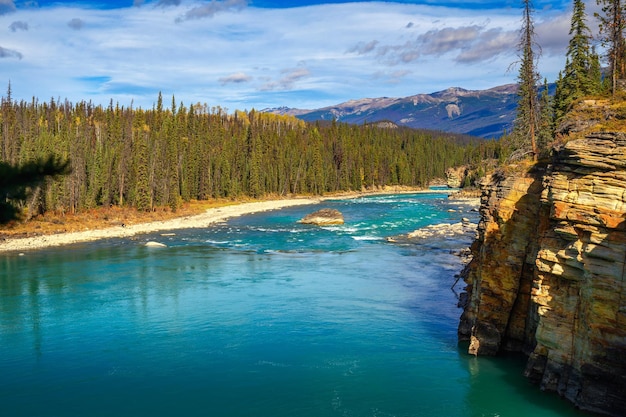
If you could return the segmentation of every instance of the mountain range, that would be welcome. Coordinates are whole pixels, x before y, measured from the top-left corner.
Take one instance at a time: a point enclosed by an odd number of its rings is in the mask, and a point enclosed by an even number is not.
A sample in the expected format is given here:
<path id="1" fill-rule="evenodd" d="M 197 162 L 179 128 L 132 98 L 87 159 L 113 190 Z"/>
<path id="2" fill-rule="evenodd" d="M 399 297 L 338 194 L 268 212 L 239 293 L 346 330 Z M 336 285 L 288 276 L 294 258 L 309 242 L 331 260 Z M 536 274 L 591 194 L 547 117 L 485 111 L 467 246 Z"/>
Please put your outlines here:
<path id="1" fill-rule="evenodd" d="M 509 84 L 485 90 L 471 90 L 455 87 L 429 94 L 419 94 L 403 98 L 368 98 L 352 100 L 336 105 L 313 110 L 307 110 L 284 107 L 267 109 L 261 111 L 279 114 L 289 114 L 306 121 L 335 121 L 353 124 L 373 123 L 384 121 L 407 127 L 465 134 L 485 138 L 496 138 L 511 130 L 516 111 L 517 101 L 517 84 Z"/>

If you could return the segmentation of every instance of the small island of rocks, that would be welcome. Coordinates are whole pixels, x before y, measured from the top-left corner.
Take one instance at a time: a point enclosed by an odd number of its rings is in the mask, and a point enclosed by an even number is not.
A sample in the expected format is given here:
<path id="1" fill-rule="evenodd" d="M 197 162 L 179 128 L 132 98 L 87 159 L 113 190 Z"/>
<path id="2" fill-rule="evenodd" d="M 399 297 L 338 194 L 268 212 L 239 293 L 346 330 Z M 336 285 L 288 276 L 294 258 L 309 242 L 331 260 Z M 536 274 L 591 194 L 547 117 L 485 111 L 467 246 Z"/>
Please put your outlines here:
<path id="1" fill-rule="evenodd" d="M 339 225 L 344 224 L 344 220 L 343 216 L 341 212 L 335 209 L 325 208 L 314 212 L 307 215 L 297 222 L 305 224 L 321 225 L 319 226 L 328 225 Z"/>

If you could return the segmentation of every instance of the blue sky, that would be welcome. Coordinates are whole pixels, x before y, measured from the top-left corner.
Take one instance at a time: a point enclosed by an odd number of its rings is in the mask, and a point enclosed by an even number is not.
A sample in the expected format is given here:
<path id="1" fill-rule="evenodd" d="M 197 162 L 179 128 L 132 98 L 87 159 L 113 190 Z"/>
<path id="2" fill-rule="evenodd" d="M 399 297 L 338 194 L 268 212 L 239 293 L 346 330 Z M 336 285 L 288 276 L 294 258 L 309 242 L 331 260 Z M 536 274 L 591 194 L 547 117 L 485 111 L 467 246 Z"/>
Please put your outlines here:
<path id="1" fill-rule="evenodd" d="M 518 1 L 447 0 L 442 2 L 427 0 L 383 2 L 330 1 L 226 0 L 196 1 L 188 0 L 64 1 L 0 0 L 0 81 L 3 92 L 10 81 L 14 99 L 30 101 L 34 97 L 46 101 L 51 98 L 107 104 L 112 100 L 124 106 L 151 108 L 159 92 L 184 104 L 200 103 L 224 108 L 229 111 L 283 106 L 314 109 L 364 97 L 401 97 L 438 91 L 451 87 L 485 89 L 516 81 L 517 45 L 522 12 Z M 541 75 L 552 82 L 564 65 L 572 2 L 535 1 L 535 25 L 542 54 L 538 65 Z M 587 1 L 588 26 L 595 28 L 595 0 Z"/>

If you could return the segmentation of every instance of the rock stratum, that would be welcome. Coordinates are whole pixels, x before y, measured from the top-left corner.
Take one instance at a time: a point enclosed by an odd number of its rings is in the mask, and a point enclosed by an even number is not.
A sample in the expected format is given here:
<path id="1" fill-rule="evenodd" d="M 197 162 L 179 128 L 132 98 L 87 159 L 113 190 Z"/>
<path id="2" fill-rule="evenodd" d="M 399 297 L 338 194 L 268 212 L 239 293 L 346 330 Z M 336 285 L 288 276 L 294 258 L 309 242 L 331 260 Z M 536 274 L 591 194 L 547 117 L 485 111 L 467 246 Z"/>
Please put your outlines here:
<path id="1" fill-rule="evenodd" d="M 464 308 L 458 329 L 460 341 L 469 342 L 469 352 L 478 355 L 495 355 L 504 351 L 521 352 L 529 356 L 524 374 L 544 390 L 556 392 L 582 409 L 612 416 L 625 416 L 626 410 L 626 133 L 620 132 L 589 133 L 581 139 L 571 140 L 555 151 L 550 163 L 536 165 L 525 172 L 497 173 L 484 180 L 477 238 L 472 247 L 473 258 L 462 274 L 467 284 Z"/>

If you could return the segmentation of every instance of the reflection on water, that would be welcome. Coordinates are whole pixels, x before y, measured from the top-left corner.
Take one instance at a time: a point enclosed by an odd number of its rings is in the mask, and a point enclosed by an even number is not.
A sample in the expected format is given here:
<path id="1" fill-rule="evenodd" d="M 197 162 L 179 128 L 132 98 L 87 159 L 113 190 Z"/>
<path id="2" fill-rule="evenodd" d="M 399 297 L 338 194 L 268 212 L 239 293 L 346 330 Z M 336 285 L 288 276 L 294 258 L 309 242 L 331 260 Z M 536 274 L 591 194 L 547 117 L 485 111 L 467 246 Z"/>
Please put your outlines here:
<path id="1" fill-rule="evenodd" d="M 133 239 L 117 239 L 0 258 L 0 404 L 14 416 L 336 416 L 572 416 L 573 409 L 553 396 L 545 396 L 521 378 L 521 364 L 509 361 L 467 357 L 456 345 L 456 327 L 459 313 L 451 286 L 461 261 L 450 250 L 470 244 L 467 237 L 415 246 L 393 246 L 383 238 L 434 223 L 454 222 L 477 214 L 435 195 L 402 195 L 331 201 L 323 205 L 343 211 L 346 225 L 322 229 L 295 222 L 316 207 L 300 207 L 239 218 L 208 229 L 176 231 L 174 236 L 151 235 Z M 162 241 L 168 247 L 152 248 L 141 245 L 148 240 Z"/>

